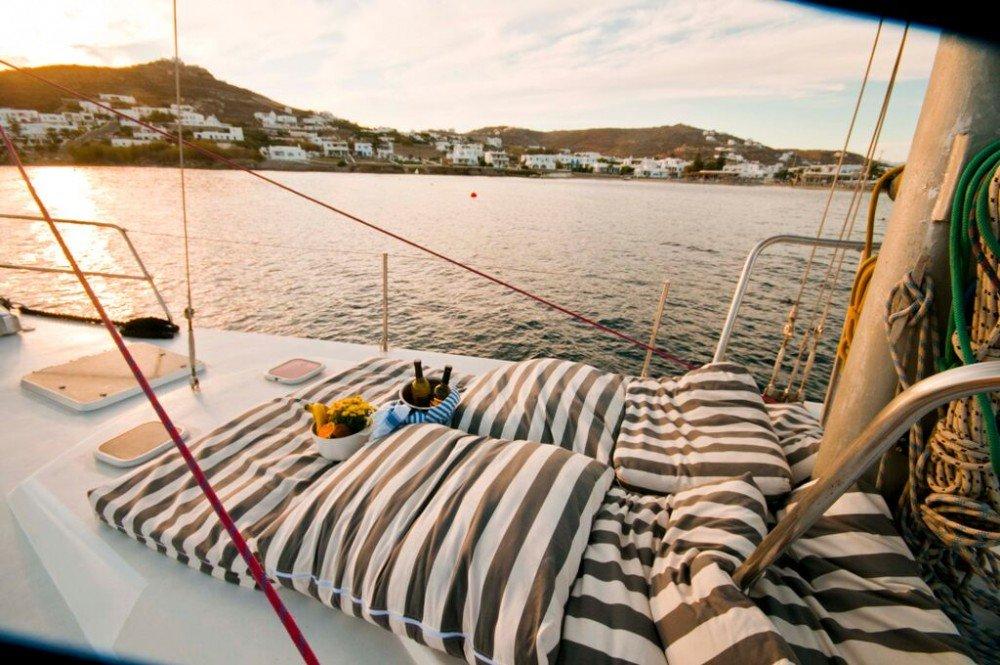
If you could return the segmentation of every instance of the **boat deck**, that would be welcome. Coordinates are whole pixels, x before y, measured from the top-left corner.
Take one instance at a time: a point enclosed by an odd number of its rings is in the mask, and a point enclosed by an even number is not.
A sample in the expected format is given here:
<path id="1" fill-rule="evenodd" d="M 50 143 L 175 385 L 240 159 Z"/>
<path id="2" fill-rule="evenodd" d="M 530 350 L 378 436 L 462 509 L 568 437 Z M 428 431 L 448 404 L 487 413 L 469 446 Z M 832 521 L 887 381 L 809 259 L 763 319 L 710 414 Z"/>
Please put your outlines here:
<path id="1" fill-rule="evenodd" d="M 4 414 L 3 463 L 0 467 L 0 486 L 10 508 L 0 516 L 0 555 L 5 559 L 0 576 L 0 591 L 8 601 L 0 605 L 0 630 L 141 659 L 176 662 L 257 662 L 294 661 L 298 656 L 261 594 L 215 580 L 165 557 L 151 555 L 147 548 L 97 522 L 87 501 L 85 491 L 127 471 L 97 463 L 92 454 L 100 441 L 156 416 L 141 395 L 93 412 L 76 412 L 20 388 L 20 377 L 32 371 L 112 348 L 112 342 L 103 327 L 24 316 L 21 323 L 32 330 L 0 339 L 0 410 Z M 291 357 L 306 357 L 326 363 L 325 375 L 379 353 L 373 346 L 206 329 L 197 331 L 198 356 L 208 367 L 201 377 L 201 393 L 192 393 L 184 379 L 156 389 L 170 416 L 194 438 L 259 402 L 297 389 L 264 380 L 264 371 Z M 326 608 L 303 595 L 281 591 L 282 596 L 321 659 L 354 662 L 452 662 L 449 657 L 397 637 L 363 621 Z M 396 349 L 387 355 L 404 359 L 420 358 L 432 366 L 454 365 L 456 372 L 481 373 L 506 361 Z M 150 342 L 179 353 L 186 353 L 185 338 Z"/>

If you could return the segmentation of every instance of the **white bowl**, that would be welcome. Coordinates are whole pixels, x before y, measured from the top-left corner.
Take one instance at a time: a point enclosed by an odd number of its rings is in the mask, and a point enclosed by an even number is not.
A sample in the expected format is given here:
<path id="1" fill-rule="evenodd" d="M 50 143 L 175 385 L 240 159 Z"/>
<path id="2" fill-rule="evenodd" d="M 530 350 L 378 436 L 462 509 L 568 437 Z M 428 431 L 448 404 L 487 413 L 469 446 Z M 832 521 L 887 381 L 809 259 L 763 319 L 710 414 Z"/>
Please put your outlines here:
<path id="1" fill-rule="evenodd" d="M 320 455 L 325 458 L 332 461 L 341 461 L 346 459 L 368 441 L 372 430 L 372 424 L 360 431 L 349 436 L 337 438 L 324 438 L 316 435 L 314 423 L 310 431 L 314 443 Z"/>

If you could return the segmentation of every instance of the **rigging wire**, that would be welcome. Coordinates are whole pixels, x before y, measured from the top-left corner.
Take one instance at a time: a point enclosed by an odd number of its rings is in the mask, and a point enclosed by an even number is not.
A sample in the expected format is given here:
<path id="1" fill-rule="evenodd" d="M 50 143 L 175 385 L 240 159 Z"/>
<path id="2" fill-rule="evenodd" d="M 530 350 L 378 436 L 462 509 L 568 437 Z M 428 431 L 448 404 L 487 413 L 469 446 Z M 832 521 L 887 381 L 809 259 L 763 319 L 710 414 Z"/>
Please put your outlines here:
<path id="1" fill-rule="evenodd" d="M 257 585 L 264 593 L 289 636 L 308 665 L 318 665 L 319 662 L 291 614 L 278 595 L 260 563 L 239 531 L 226 508 L 215 492 L 194 456 L 182 439 L 177 429 L 156 395 L 77 262 L 73 254 L 36 190 L 11 139 L 0 123 L 0 136 L 8 154 L 61 250 L 133 375 L 157 416 L 169 434 L 174 444 L 239 553 L 246 563 Z"/>
<path id="2" fill-rule="evenodd" d="M 839 181 L 843 165 L 853 133 L 870 76 L 872 66 L 883 28 L 884 19 L 880 18 L 875 33 L 849 125 L 845 137 L 844 143 L 839 155 L 835 171 L 816 233 L 816 238 L 822 237 L 836 188 Z M 819 246 L 813 245 L 810 250 L 808 258 L 800 280 L 796 296 L 789 310 L 782 334 L 782 339 L 777 352 L 769 381 L 764 391 L 764 395 L 773 395 L 781 373 L 788 344 L 795 337 L 795 329 L 798 312 Z"/>
<path id="3" fill-rule="evenodd" d="M 782 398 L 787 401 L 791 396 L 796 377 L 801 368 L 800 384 L 794 396 L 796 400 L 804 399 L 807 384 L 832 306 L 834 296 L 842 274 L 847 250 L 837 248 L 832 258 L 814 303 L 812 325 L 804 330 L 801 342 Z M 875 155 L 884 126 L 908 35 L 909 23 L 904 28 L 876 122 L 866 153 L 865 167 L 856 184 L 838 238 L 842 240 L 852 235 L 861 206 L 864 183 L 868 181 L 875 162 Z"/>
<path id="4" fill-rule="evenodd" d="M 182 142 L 188 147 L 216 161 L 268 183 L 293 195 L 337 214 L 345 218 L 515 292 L 594 328 L 644 349 L 685 369 L 694 369 L 698 364 L 684 359 L 659 347 L 651 345 L 633 336 L 614 329 L 584 315 L 491 274 L 448 256 L 428 246 L 410 239 L 263 174 L 197 143 L 191 142 L 144 121 L 133 118 L 87 95 L 0 58 L 0 64 L 79 99 L 89 102 L 118 117 L 134 122 L 171 140 Z"/>
<path id="5" fill-rule="evenodd" d="M 196 366 L 195 336 L 193 322 L 194 314 L 191 281 L 190 256 L 188 233 L 188 218 L 185 168 L 184 141 L 178 141 L 178 154 L 183 240 L 184 263 L 186 292 L 186 304 L 184 315 L 187 322 L 188 362 L 190 369 L 189 383 L 192 390 L 198 391 L 200 387 Z M 173 15 L 174 76 L 177 137 L 183 137 L 183 120 L 181 106 L 180 62 L 179 53 L 178 22 L 177 0 L 172 0 Z"/>

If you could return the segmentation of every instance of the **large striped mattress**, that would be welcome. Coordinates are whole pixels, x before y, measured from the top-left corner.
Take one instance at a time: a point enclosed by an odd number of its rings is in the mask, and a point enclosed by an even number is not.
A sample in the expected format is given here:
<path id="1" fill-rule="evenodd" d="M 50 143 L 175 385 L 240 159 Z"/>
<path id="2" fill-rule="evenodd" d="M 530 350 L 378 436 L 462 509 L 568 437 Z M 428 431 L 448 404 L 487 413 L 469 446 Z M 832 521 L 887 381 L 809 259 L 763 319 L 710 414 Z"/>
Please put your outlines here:
<path id="1" fill-rule="evenodd" d="M 627 380 L 602 378 L 594 368 L 556 361 L 519 364 L 505 374 L 523 389 L 502 391 L 491 377 L 492 404 L 481 390 L 472 391 L 462 417 L 472 422 L 518 423 L 518 436 L 548 431 L 546 441 L 512 441 L 496 436 L 495 425 L 471 433 L 436 425 L 410 425 L 336 465 L 318 457 L 312 447 L 302 401 L 328 400 L 358 392 L 377 404 L 390 400 L 410 369 L 407 362 L 374 358 L 288 396 L 259 405 L 193 443 L 192 450 L 246 538 L 276 582 L 404 636 L 473 663 L 722 663 L 922 661 L 965 662 L 956 631 L 920 577 L 879 496 L 852 490 L 745 595 L 731 583 L 730 573 L 751 553 L 774 520 L 775 497 L 762 492 L 752 475 L 687 482 L 673 494 L 642 493 L 619 486 L 609 462 L 608 436 L 617 438 L 624 415 L 624 390 L 603 388 Z M 171 452 L 88 494 L 97 517 L 121 532 L 196 569 L 236 584 L 253 585 L 252 579 L 178 455 Z M 573 391 L 572 403 L 601 420 L 594 443 L 551 419 L 562 399 L 558 385 Z M 775 428 L 784 450 L 787 436 L 802 437 L 802 428 Z M 486 386 L 470 377 L 456 377 L 457 385 Z"/>

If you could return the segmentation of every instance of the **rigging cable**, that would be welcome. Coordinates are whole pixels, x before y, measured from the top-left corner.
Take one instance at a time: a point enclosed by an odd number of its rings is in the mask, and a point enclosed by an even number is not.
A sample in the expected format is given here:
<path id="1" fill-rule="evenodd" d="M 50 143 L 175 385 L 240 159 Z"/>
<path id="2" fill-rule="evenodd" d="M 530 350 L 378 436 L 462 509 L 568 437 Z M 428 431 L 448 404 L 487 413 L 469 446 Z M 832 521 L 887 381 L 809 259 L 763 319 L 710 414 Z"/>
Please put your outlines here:
<path id="1" fill-rule="evenodd" d="M 190 370 L 189 384 L 192 390 L 198 391 L 200 387 L 198 376 L 193 322 L 194 314 L 191 281 L 186 186 L 184 151 L 184 141 L 178 141 L 178 155 L 182 219 L 186 296 L 186 304 L 184 315 L 187 322 L 188 362 Z M 181 104 L 180 68 L 178 28 L 177 0 L 173 0 L 173 26 L 175 105 L 177 137 L 183 137 L 183 122 Z"/>
<path id="2" fill-rule="evenodd" d="M 880 19 L 877 26 L 849 125 L 821 217 L 816 233 L 816 238 L 821 238 L 823 232 L 845 158 L 859 113 L 883 27 L 884 19 Z M 818 248 L 813 244 L 800 280 L 795 300 L 789 310 L 782 332 L 782 339 L 777 352 L 769 381 L 763 393 L 769 396 L 773 396 L 782 368 L 788 344 L 795 336 L 795 326 L 799 308 Z"/>
<path id="3" fill-rule="evenodd" d="M 819 344 L 822 338 L 843 269 L 846 250 L 838 249 L 834 254 L 814 305 L 814 323 L 803 336 L 802 342 L 784 393 L 786 401 L 791 393 L 796 372 L 802 366 L 802 376 L 796 395 L 796 400 L 802 400 L 805 396 L 807 382 L 813 368 Z M 854 189 L 850 205 L 839 235 L 840 240 L 849 238 L 853 231 L 861 206 L 861 197 L 864 182 L 868 180 L 875 162 L 875 154 L 884 126 L 908 35 L 909 27 L 908 22 L 904 27 L 893 66 L 866 155 L 865 168 Z M 802 360 L 808 339 L 809 345 L 808 355 L 803 367 Z"/>
<path id="4" fill-rule="evenodd" d="M 76 276 L 157 416 L 169 434 L 173 442 L 218 518 L 226 530 L 239 553 L 246 563 L 258 587 L 262 590 L 305 662 L 310 665 L 318 665 L 318 661 L 307 641 L 267 577 L 262 566 L 239 531 L 228 512 L 209 482 L 191 451 L 183 441 L 176 427 L 166 412 L 100 301 L 37 192 L 7 131 L 0 124 L 0 136 L 12 163 L 17 169 L 28 191 L 48 225 L 66 260 Z"/>
<path id="5" fill-rule="evenodd" d="M 610 335 L 617 337 L 686 369 L 695 369 L 698 365 L 625 333 L 614 329 L 584 315 L 449 256 L 335 206 L 265 175 L 197 143 L 193 143 L 144 121 L 133 118 L 80 92 L 20 67 L 0 58 L 0 64 L 79 99 L 86 101 L 116 116 L 136 123 L 169 139 L 182 142 L 188 147 L 216 161 L 268 183 L 293 195 L 344 217 L 352 221 L 517 293 Z"/>

